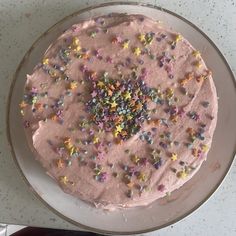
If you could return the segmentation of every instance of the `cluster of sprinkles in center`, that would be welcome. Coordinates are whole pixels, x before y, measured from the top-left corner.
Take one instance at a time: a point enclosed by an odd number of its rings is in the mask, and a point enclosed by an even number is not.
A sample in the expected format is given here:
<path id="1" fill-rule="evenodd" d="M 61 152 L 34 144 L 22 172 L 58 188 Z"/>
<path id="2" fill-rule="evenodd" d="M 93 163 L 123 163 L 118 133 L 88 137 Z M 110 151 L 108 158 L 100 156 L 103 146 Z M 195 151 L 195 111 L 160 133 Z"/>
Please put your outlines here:
<path id="1" fill-rule="evenodd" d="M 150 119 L 147 110 L 147 102 L 155 97 L 155 90 L 148 87 L 143 80 L 139 79 L 129 78 L 131 79 L 125 78 L 121 80 L 112 79 L 107 73 L 104 73 L 102 77 L 98 80 L 93 82 L 91 97 L 87 104 L 88 111 L 92 114 L 92 119 L 98 126 L 106 131 L 113 132 L 114 136 L 124 140 L 128 139 L 139 131 L 141 126 L 144 122 L 146 120 Z"/>

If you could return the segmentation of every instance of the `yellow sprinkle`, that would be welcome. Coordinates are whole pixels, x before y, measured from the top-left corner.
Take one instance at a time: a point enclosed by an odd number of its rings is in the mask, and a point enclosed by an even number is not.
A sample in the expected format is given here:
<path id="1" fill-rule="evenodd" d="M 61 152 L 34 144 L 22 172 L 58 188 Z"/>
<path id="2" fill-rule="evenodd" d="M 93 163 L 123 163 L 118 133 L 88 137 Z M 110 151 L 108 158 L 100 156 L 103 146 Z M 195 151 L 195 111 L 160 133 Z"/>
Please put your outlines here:
<path id="1" fill-rule="evenodd" d="M 76 81 L 74 81 L 69 84 L 69 89 L 73 90 L 77 88 L 78 84 Z"/>
<path id="2" fill-rule="evenodd" d="M 115 108 L 117 105 L 117 104 L 114 100 L 111 104 L 110 102 L 111 106 L 111 108 Z"/>
<path id="3" fill-rule="evenodd" d="M 79 52 L 81 49 L 81 45 L 80 47 L 79 45 L 75 47 L 74 50 L 75 52 Z"/>
<path id="4" fill-rule="evenodd" d="M 94 135 L 93 142 L 95 144 L 97 144 L 99 142 L 99 138 L 95 136 Z"/>
<path id="5" fill-rule="evenodd" d="M 141 181 L 146 181 L 146 177 L 145 174 L 141 173 L 138 175 L 138 179 Z"/>
<path id="6" fill-rule="evenodd" d="M 169 98 L 173 97 L 174 93 L 174 90 L 171 88 L 167 88 L 166 93 L 166 97 Z"/>
<path id="7" fill-rule="evenodd" d="M 124 95 L 125 100 L 126 99 L 130 99 L 131 97 L 131 96 L 130 92 L 127 91 Z"/>
<path id="8" fill-rule="evenodd" d="M 115 137 L 117 137 L 119 133 L 117 131 L 113 131 L 115 132 L 113 133 Z"/>
<path id="9" fill-rule="evenodd" d="M 203 152 L 207 152 L 209 148 L 208 147 L 207 145 L 203 144 L 202 143 L 201 148 Z"/>
<path id="10" fill-rule="evenodd" d="M 177 178 L 178 177 L 183 179 L 187 177 L 187 174 L 185 170 L 181 171 L 180 170 L 177 174 Z"/>
<path id="11" fill-rule="evenodd" d="M 132 155 L 131 159 L 136 165 L 140 160 L 140 158 L 136 155 Z"/>
<path id="12" fill-rule="evenodd" d="M 129 45 L 129 41 L 125 41 L 125 43 L 124 41 L 122 45 L 123 49 L 128 49 Z"/>
<path id="13" fill-rule="evenodd" d="M 116 127 L 116 132 L 120 133 L 122 131 L 122 127 L 119 125 L 117 126 Z"/>
<path id="14" fill-rule="evenodd" d="M 58 179 L 60 179 L 60 182 L 66 185 L 67 184 L 69 180 L 68 180 L 67 176 L 62 176 Z"/>
<path id="15" fill-rule="evenodd" d="M 80 43 L 79 39 L 77 37 L 73 37 L 72 41 L 72 45 L 75 47 L 79 45 Z"/>
<path id="16" fill-rule="evenodd" d="M 127 118 L 127 120 L 131 120 L 133 117 L 130 115 L 128 115 Z"/>
<path id="17" fill-rule="evenodd" d="M 73 146 L 67 151 L 69 151 L 69 155 L 72 156 L 77 150 L 78 149 L 74 146 Z"/>
<path id="18" fill-rule="evenodd" d="M 133 52 L 134 52 L 135 55 L 138 56 L 141 54 L 141 49 L 139 47 L 135 47 Z"/>
<path id="19" fill-rule="evenodd" d="M 70 138 L 66 138 L 64 142 L 65 147 L 69 150 L 69 148 L 70 150 L 73 146 L 71 142 L 71 139 Z"/>
<path id="20" fill-rule="evenodd" d="M 42 62 L 44 66 L 45 65 L 48 65 L 49 63 L 49 59 L 48 58 L 44 58 Z"/>
<path id="21" fill-rule="evenodd" d="M 101 81 L 99 81 L 98 84 L 99 87 L 103 87 L 104 85 L 105 84 Z"/>
<path id="22" fill-rule="evenodd" d="M 171 155 L 171 159 L 172 161 L 176 161 L 178 158 L 177 154 L 176 153 L 172 153 Z"/>
<path id="23" fill-rule="evenodd" d="M 202 66 L 201 62 L 199 61 L 198 60 L 195 64 L 195 65 L 197 68 L 201 68 Z"/>
<path id="24" fill-rule="evenodd" d="M 178 42 L 184 38 L 179 34 L 177 34 L 175 38 L 175 42 Z"/>
<path id="25" fill-rule="evenodd" d="M 145 34 L 139 34 L 138 38 L 141 42 L 145 42 L 146 41 Z"/>
<path id="26" fill-rule="evenodd" d="M 199 58 L 201 55 L 199 51 L 195 50 L 196 51 L 193 51 L 192 55 L 197 58 Z"/>

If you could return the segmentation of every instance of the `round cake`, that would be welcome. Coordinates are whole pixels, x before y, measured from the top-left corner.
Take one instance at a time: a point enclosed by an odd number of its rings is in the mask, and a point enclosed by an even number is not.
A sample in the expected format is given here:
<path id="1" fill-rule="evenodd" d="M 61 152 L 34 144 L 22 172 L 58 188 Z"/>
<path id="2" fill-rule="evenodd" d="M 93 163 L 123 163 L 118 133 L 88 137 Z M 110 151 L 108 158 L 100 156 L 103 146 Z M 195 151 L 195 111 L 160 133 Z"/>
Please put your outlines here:
<path id="1" fill-rule="evenodd" d="M 57 40 L 50 45 L 41 61 L 34 69 L 32 75 L 27 75 L 24 96 L 20 106 L 27 138 L 36 158 L 65 192 L 101 208 L 112 210 L 147 205 L 177 189 L 193 177 L 207 157 L 217 120 L 217 98 L 216 91 L 210 70 L 206 66 L 199 52 L 181 35 L 163 27 L 161 23 L 140 15 L 110 14 L 85 21 L 74 25 L 63 33 Z"/>

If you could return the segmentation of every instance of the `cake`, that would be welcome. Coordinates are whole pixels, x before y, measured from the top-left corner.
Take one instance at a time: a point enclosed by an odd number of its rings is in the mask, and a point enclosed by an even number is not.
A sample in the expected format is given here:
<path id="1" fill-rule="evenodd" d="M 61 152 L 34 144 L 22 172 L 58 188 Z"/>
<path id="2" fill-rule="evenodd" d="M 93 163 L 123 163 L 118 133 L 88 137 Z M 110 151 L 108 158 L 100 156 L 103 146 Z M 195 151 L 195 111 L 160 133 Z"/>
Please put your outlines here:
<path id="1" fill-rule="evenodd" d="M 40 62 L 34 69 L 31 75 L 27 75 L 23 100 L 20 105 L 26 136 L 36 158 L 50 175 L 59 185 L 63 191 L 98 207 L 109 210 L 147 205 L 179 188 L 193 177 L 207 157 L 217 120 L 217 96 L 211 72 L 206 66 L 200 54 L 182 35 L 164 27 L 161 23 L 142 15 L 114 14 L 97 17 L 74 25 L 63 33 L 58 39 L 49 46 Z"/>

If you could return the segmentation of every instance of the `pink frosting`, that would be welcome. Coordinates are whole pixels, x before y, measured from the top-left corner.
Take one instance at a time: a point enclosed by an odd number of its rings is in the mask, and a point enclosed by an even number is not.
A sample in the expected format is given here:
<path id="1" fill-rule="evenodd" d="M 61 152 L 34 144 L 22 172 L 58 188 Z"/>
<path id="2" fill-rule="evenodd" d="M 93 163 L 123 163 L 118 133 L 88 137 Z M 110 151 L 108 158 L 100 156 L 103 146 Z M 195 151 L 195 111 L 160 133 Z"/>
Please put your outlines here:
<path id="1" fill-rule="evenodd" d="M 32 75 L 28 75 L 25 90 L 25 96 L 21 106 L 28 139 L 37 159 L 46 169 L 48 174 L 56 180 L 64 191 L 99 207 L 111 210 L 121 208 L 147 205 L 180 187 L 194 175 L 206 158 L 210 147 L 217 118 L 217 99 L 216 90 L 211 75 L 199 53 L 191 46 L 189 42 L 178 34 L 162 27 L 159 23 L 141 15 L 129 15 L 113 14 L 108 16 L 103 16 L 74 25 L 60 36 L 45 52 L 43 63 L 38 64 L 35 68 Z M 148 110 L 150 110 L 150 121 L 145 121 L 138 132 L 122 142 L 118 143 L 112 131 L 105 131 L 91 120 L 91 115 L 85 103 L 91 100 L 91 88 L 94 81 L 99 81 L 101 75 L 105 70 L 111 78 L 119 81 L 122 74 L 126 78 L 134 71 L 145 83 L 148 87 L 158 89 L 158 95 L 163 104 L 148 101 Z M 141 38 L 151 32 L 152 42 L 145 45 L 146 38 Z M 73 147 L 77 150 L 72 155 L 67 152 Z M 134 53 L 137 48 L 141 50 L 140 56 Z M 145 140 L 150 135 L 151 143 Z M 159 162 L 154 164 L 154 155 Z M 124 42 L 129 42 L 126 49 Z"/>

